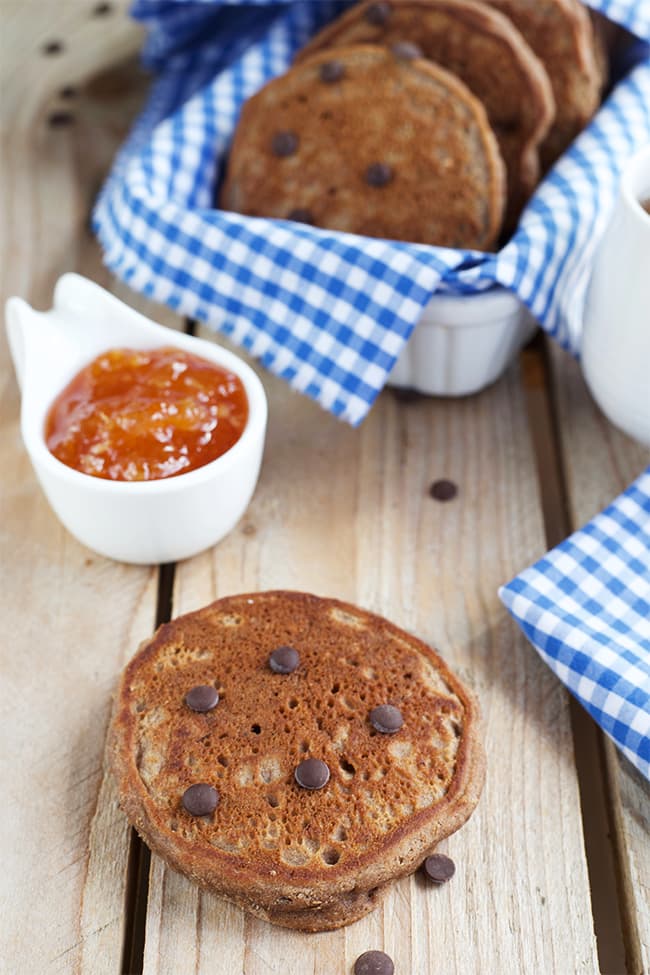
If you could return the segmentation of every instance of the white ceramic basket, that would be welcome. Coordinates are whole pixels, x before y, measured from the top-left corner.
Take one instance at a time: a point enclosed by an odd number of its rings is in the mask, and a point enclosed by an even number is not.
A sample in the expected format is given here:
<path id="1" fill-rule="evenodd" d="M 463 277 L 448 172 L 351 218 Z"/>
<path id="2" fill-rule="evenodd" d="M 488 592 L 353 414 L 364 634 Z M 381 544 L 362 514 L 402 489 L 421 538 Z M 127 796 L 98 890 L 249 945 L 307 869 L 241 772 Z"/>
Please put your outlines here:
<path id="1" fill-rule="evenodd" d="M 496 289 L 488 292 L 465 296 L 435 295 L 425 309 L 421 319 L 389 376 L 388 384 L 398 387 L 407 387 L 428 395 L 461 396 L 477 392 L 497 379 L 537 328 L 535 320 L 520 300 L 512 293 L 504 289 Z"/>

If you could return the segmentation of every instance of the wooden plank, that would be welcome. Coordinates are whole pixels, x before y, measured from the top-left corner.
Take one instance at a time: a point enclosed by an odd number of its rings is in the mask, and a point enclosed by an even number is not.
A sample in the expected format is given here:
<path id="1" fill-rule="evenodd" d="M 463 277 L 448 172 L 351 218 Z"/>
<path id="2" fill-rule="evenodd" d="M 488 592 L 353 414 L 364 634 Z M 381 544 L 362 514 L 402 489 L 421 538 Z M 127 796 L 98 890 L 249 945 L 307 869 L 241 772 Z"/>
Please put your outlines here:
<path id="1" fill-rule="evenodd" d="M 144 30 L 127 16 L 131 0 L 113 0 L 109 3 L 101 3 L 97 0 L 59 0 L 54 4 L 41 0 L 2 0 L 0 15 L 0 75 L 2 98 L 0 125 L 14 134 L 33 131 L 34 122 L 49 106 L 49 100 L 64 92 L 62 107 L 69 108 L 70 89 L 100 74 L 118 61 L 132 57 L 140 48 Z"/>
<path id="2" fill-rule="evenodd" d="M 0 332 L 0 465 L 5 475 L 0 481 L 1 536 L 0 587 L 4 619 L 10 621 L 1 650 L 2 691 L 0 768 L 4 789 L 0 812 L 3 876 L 0 899 L 4 971 L 69 972 L 116 975 L 121 969 L 129 831 L 118 809 L 110 781 L 102 776 L 102 757 L 113 688 L 120 668 L 155 622 L 158 571 L 108 562 L 83 548 L 60 526 L 41 493 L 20 440 L 18 392 L 3 328 Z M 10 83 L 4 86 L 0 107 L 2 223 L 0 247 L 1 299 L 17 293 L 43 308 L 50 306 L 53 284 L 64 270 L 80 270 L 107 287 L 109 280 L 87 228 L 89 204 L 144 94 L 142 76 L 135 67 L 65 96 L 67 123 L 47 124 L 52 111 L 61 109 L 64 100 L 51 90 L 52 76 L 29 65 L 39 41 L 55 28 L 60 37 L 73 13 L 86 17 L 93 4 L 3 4 L 3 69 L 9 73 L 20 62 L 20 99 Z M 78 48 L 83 64 L 103 63 L 102 50 L 124 47 L 104 18 L 87 50 L 89 23 L 67 36 L 67 73 L 56 77 L 56 84 L 79 81 L 74 54 Z"/>
<path id="3" fill-rule="evenodd" d="M 311 937 L 274 928 L 249 918 L 193 887 L 153 857 L 144 962 L 145 975 L 191 970 L 199 973 L 350 972 L 356 956 L 370 948 L 383 948 L 394 957 L 397 971 L 416 973 L 598 971 L 566 693 L 508 619 L 497 598 L 497 587 L 546 550 L 536 480 L 519 377 L 515 368 L 504 381 L 477 397 L 449 402 L 425 398 L 407 405 L 387 391 L 358 431 L 351 430 L 263 374 L 270 397 L 270 429 L 260 483 L 251 507 L 235 531 L 211 552 L 177 566 L 174 613 L 182 613 L 230 592 L 270 588 L 297 588 L 345 598 L 382 613 L 431 642 L 478 691 L 484 709 L 489 777 L 479 808 L 466 827 L 443 844 L 458 864 L 455 881 L 438 890 L 427 889 L 416 877 L 398 883 L 382 908 L 349 928 Z M 458 499 L 444 506 L 428 497 L 430 482 L 447 476 L 461 485 Z"/>
<path id="4" fill-rule="evenodd" d="M 553 348 L 551 356 L 556 401 L 572 528 L 576 528 L 588 521 L 614 499 L 650 462 L 650 452 L 614 428 L 599 411 L 592 399 L 581 376 L 578 364 L 559 350 Z M 624 911 L 623 923 L 629 971 L 637 975 L 650 971 L 650 803 L 650 785 L 616 749 L 609 741 L 604 739 L 609 785 L 611 825 Z"/>

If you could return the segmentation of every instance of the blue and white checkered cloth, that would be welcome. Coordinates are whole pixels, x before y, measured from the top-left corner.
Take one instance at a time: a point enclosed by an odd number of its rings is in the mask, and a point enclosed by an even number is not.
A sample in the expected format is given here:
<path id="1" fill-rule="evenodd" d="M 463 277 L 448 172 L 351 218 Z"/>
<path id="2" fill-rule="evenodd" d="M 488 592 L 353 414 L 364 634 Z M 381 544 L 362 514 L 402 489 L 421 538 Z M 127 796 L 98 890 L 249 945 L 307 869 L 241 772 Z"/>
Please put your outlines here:
<path id="1" fill-rule="evenodd" d="M 650 779 L 650 467 L 604 511 L 500 590 L 501 599 L 541 656 L 621 750 L 646 778 Z"/>
<path id="2" fill-rule="evenodd" d="M 145 110 L 117 161 L 95 209 L 94 222 L 109 267 L 133 288 L 219 330 L 250 351 L 262 364 L 335 414 L 356 425 L 365 417 L 435 290 L 469 293 L 500 285 L 515 291 L 549 333 L 572 352 L 578 353 L 581 315 L 590 262 L 612 208 L 621 166 L 632 153 L 650 141 L 650 55 L 650 0 L 592 0 L 592 5 L 628 29 L 641 41 L 629 52 L 622 77 L 595 118 L 542 183 L 523 214 L 516 234 L 497 255 L 364 238 L 284 221 L 252 218 L 214 209 L 215 192 L 243 101 L 289 65 L 295 52 L 320 27 L 349 5 L 349 0 L 258 0 L 244 4 L 222 0 L 136 0 L 133 13 L 150 27 L 144 58 L 161 73 Z"/>

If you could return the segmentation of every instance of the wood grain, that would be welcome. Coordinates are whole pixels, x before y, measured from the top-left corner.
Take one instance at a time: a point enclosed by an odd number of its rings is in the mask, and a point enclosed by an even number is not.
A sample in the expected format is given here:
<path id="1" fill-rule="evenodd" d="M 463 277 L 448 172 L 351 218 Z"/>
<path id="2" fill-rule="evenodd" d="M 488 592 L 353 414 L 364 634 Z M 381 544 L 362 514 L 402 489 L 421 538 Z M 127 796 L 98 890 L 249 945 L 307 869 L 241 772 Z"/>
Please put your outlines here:
<path id="1" fill-rule="evenodd" d="M 131 0 L 113 0 L 108 4 L 101 4 L 96 0 L 56 0 L 55 4 L 46 0 L 2 0 L 0 7 L 0 86 L 2 93 L 0 123 L 5 130 L 11 130 L 13 136 L 34 134 L 34 124 L 52 105 L 65 89 L 75 88 L 87 80 L 96 77 L 116 63 L 134 56 L 142 44 L 143 29 L 127 16 Z M 69 107 L 69 98 L 65 97 L 59 103 L 60 108 Z M 111 8 L 102 14 L 99 8 Z"/>
<path id="2" fill-rule="evenodd" d="M 117 975 L 121 962 L 129 831 L 117 808 L 111 785 L 101 772 L 104 741 L 116 676 L 138 641 L 152 630 L 156 610 L 157 570 L 117 565 L 92 554 L 65 532 L 51 511 L 37 483 L 20 439 L 18 391 L 3 328 L 0 332 L 0 534 L 3 557 L 0 561 L 0 594 L 4 619 L 12 621 L 2 641 L 0 735 L 2 870 L 0 902 L 4 972 L 70 972 Z M 100 181 L 143 96 L 142 76 L 137 68 L 120 71 L 118 89 L 108 76 L 94 81 L 92 91 L 79 86 L 85 75 L 132 48 L 134 29 L 120 16 L 92 17 L 93 3 L 4 2 L 0 11 L 3 79 L 0 107 L 2 227 L 0 245 L 0 297 L 19 294 L 43 309 L 50 306 L 53 285 L 63 271 L 79 270 L 105 285 L 110 283 L 87 227 L 89 207 Z M 60 57 L 41 55 L 41 45 L 55 36 L 66 44 Z M 51 125 L 51 115 L 65 106 L 69 120 Z M 76 85 L 63 99 L 58 86 Z"/>
<path id="3" fill-rule="evenodd" d="M 614 428 L 596 407 L 584 383 L 577 363 L 558 350 L 553 350 L 552 357 L 556 401 L 572 528 L 579 528 L 614 499 L 650 464 L 650 452 Z M 624 915 L 623 921 L 626 940 L 628 970 L 635 975 L 642 975 L 650 970 L 650 786 L 610 742 L 606 740 L 605 747 L 615 860 L 618 868 Z"/>
<path id="4" fill-rule="evenodd" d="M 155 857 L 152 863 L 144 970 L 148 975 L 184 970 L 264 975 L 274 972 L 350 973 L 356 956 L 370 948 L 383 948 L 395 959 L 397 971 L 416 973 L 597 971 L 566 694 L 507 618 L 496 597 L 497 586 L 545 550 L 535 474 L 517 370 L 501 383 L 480 396 L 460 401 L 423 400 L 405 405 L 387 391 L 360 430 L 351 430 L 263 374 L 270 397 L 270 431 L 259 487 L 247 514 L 232 535 L 209 553 L 177 566 L 174 613 L 186 612 L 220 595 L 257 588 L 297 588 L 351 600 L 389 617 L 435 645 L 479 693 L 484 712 L 488 757 L 488 781 L 478 810 L 464 829 L 443 844 L 459 868 L 453 882 L 435 891 L 413 877 L 397 884 L 382 908 L 344 931 L 308 936 L 278 929 L 244 916 L 170 872 Z M 438 477 L 450 477 L 461 486 L 458 500 L 442 505 L 428 497 L 429 484 Z"/>

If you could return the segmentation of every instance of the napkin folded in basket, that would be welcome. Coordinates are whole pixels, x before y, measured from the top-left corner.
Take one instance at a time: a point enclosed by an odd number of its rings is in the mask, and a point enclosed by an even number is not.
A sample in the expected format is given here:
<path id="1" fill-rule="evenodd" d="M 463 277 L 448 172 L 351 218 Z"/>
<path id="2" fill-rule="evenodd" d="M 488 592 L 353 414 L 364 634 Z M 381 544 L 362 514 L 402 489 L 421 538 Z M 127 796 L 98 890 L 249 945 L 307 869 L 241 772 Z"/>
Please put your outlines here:
<path id="1" fill-rule="evenodd" d="M 646 778 L 650 779 L 650 467 L 604 511 L 500 590 L 501 599 L 541 656 L 609 736 Z"/>
<path id="2" fill-rule="evenodd" d="M 295 53 L 314 32 L 348 6 L 347 0 L 258 0 L 252 3 L 218 0 L 136 0 L 133 13 L 150 27 L 145 60 L 161 72 L 144 112 L 118 158 L 96 206 L 94 222 L 109 267 L 134 289 L 219 329 L 259 358 L 263 365 L 337 415 L 356 425 L 365 417 L 434 292 L 472 293 L 501 285 L 519 296 L 546 331 L 572 352 L 578 353 L 582 309 L 591 260 L 614 203 L 619 174 L 628 156 L 650 141 L 650 57 L 644 43 L 633 45 L 622 76 L 595 118 L 548 174 L 526 207 L 514 236 L 497 255 L 365 238 L 283 221 L 247 217 L 214 209 L 215 193 L 241 106 L 247 97 L 289 66 Z M 644 42 L 650 41 L 650 0 L 592 0 L 591 5 Z"/>

